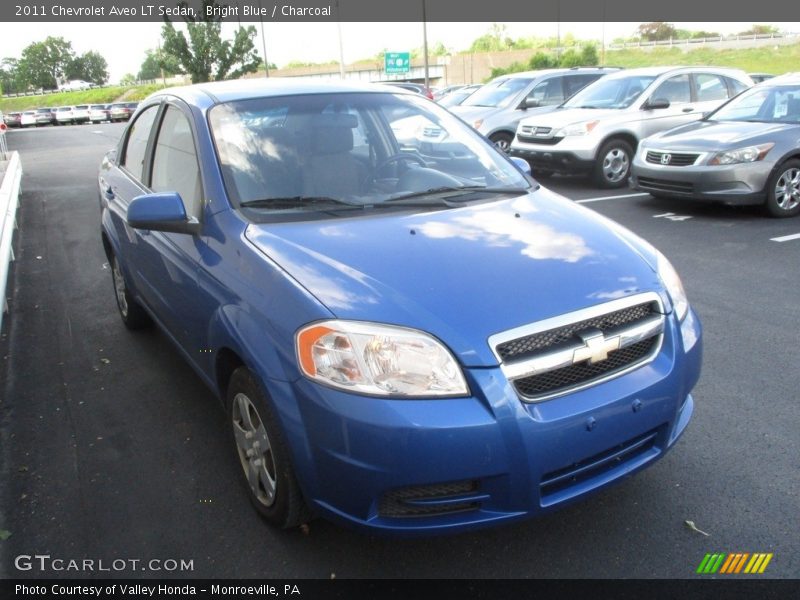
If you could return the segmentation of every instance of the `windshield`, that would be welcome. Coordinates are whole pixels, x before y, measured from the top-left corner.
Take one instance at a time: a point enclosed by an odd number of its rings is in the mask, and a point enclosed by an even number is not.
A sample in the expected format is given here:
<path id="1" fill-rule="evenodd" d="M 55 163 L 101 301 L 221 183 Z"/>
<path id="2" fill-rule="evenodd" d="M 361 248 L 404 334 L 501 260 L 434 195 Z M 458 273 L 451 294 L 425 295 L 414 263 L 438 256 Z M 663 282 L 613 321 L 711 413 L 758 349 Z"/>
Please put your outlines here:
<path id="1" fill-rule="evenodd" d="M 583 89 L 562 105 L 565 108 L 585 108 L 622 109 L 631 106 L 656 79 L 656 75 L 635 75 L 624 77 L 604 77 Z"/>
<path id="2" fill-rule="evenodd" d="M 233 203 L 251 218 L 260 219 L 264 213 L 319 211 L 329 207 L 342 211 L 384 208 L 413 195 L 418 201 L 428 191 L 478 194 L 508 190 L 528 190 L 530 183 L 506 157 L 453 115 L 426 99 L 405 94 L 383 93 L 341 93 L 262 98 L 224 103 L 211 109 L 209 119 L 227 192 Z"/>
<path id="3" fill-rule="evenodd" d="M 733 99 L 708 116 L 706 120 L 723 121 L 742 121 L 772 123 L 800 123 L 800 84 L 785 85 L 751 88 Z"/>
<path id="4" fill-rule="evenodd" d="M 504 108 L 510 105 L 519 92 L 526 88 L 534 80 L 529 78 L 507 78 L 489 82 L 480 88 L 463 102 L 462 106 L 498 107 Z"/>

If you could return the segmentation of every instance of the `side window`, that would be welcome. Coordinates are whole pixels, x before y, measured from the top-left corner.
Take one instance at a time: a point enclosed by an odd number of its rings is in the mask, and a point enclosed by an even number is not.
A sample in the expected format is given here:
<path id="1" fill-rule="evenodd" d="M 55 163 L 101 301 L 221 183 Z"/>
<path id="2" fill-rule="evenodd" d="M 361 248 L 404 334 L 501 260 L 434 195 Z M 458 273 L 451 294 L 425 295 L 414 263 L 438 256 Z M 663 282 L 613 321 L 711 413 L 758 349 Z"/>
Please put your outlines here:
<path id="1" fill-rule="evenodd" d="M 121 163 L 137 180 L 142 181 L 143 166 L 147 144 L 153 123 L 158 110 L 158 105 L 155 105 L 142 112 L 130 128 L 128 135 L 124 157 Z"/>
<path id="2" fill-rule="evenodd" d="M 654 92 L 650 98 L 656 100 L 667 99 L 671 104 L 680 103 L 687 103 L 691 101 L 689 74 L 683 74 L 672 77 L 663 82 Z"/>
<path id="3" fill-rule="evenodd" d="M 722 77 L 714 74 L 700 73 L 695 76 L 696 94 L 696 101 L 703 102 L 719 100 L 723 100 L 728 98 L 728 89 Z"/>
<path id="4" fill-rule="evenodd" d="M 183 200 L 188 214 L 197 215 L 202 197 L 200 173 L 189 122 L 180 110 L 172 106 L 168 106 L 160 127 L 155 147 L 150 188 L 156 191 L 178 192 Z"/>
<path id="5" fill-rule="evenodd" d="M 545 106 L 559 104 L 564 100 L 562 90 L 561 79 L 557 77 L 553 77 L 536 85 L 528 95 L 526 100 L 536 100 L 540 106 Z"/>
<path id="6" fill-rule="evenodd" d="M 731 78 L 724 78 L 727 80 L 731 93 L 730 97 L 736 96 L 743 91 L 749 88 L 745 84 L 735 79 Z"/>
<path id="7" fill-rule="evenodd" d="M 563 78 L 564 86 L 564 95 L 565 99 L 570 97 L 592 82 L 600 77 L 597 75 L 570 75 Z"/>

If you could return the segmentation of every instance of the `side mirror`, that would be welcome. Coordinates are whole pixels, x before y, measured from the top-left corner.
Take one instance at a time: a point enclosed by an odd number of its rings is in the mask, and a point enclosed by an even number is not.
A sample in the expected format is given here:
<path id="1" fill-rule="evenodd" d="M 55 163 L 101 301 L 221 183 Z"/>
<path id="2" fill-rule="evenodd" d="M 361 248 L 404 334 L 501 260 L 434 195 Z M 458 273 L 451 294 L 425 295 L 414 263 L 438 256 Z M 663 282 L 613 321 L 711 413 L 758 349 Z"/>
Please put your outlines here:
<path id="1" fill-rule="evenodd" d="M 196 218 L 187 216 L 186 210 L 182 199 L 177 192 L 159 192 L 135 197 L 131 202 L 128 207 L 126 220 L 131 227 L 138 229 L 178 233 L 198 234 L 201 226 Z"/>
<path id="2" fill-rule="evenodd" d="M 530 165 L 527 160 L 520 157 L 513 156 L 509 157 L 512 163 L 514 163 L 516 167 L 526 175 L 531 176 L 532 172 Z"/>
<path id="3" fill-rule="evenodd" d="M 664 98 L 658 98 L 649 100 L 641 107 L 645 110 L 661 109 L 670 108 L 670 101 Z"/>
<path id="4" fill-rule="evenodd" d="M 521 106 L 522 109 L 533 108 L 539 107 L 541 104 L 539 100 L 534 98 L 528 98 L 524 99 Z"/>

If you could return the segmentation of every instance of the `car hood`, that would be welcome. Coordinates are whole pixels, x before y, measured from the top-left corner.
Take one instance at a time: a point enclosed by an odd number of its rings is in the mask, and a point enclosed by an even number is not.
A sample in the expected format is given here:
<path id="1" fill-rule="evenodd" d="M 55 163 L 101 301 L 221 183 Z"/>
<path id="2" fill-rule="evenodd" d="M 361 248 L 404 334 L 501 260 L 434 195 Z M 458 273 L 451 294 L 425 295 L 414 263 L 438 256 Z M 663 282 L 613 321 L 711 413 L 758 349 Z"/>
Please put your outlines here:
<path id="1" fill-rule="evenodd" d="M 672 150 L 716 151 L 736 148 L 759 142 L 776 138 L 785 132 L 796 138 L 800 132 L 800 126 L 793 124 L 742 122 L 716 122 L 711 120 L 694 122 L 656 135 L 647 139 L 646 143 L 647 147 L 657 147 L 661 149 Z"/>
<path id="2" fill-rule="evenodd" d="M 251 224 L 245 233 L 250 242 L 314 295 L 337 318 L 389 323 L 426 331 L 444 341 L 466 366 L 486 366 L 498 364 L 486 340 L 494 333 L 643 291 L 662 290 L 654 269 L 633 246 L 627 233 L 621 235 L 602 217 L 542 188 L 538 191 L 515 198 L 450 209 L 399 214 L 389 209 L 353 218 L 274 224 Z"/>
<path id="3" fill-rule="evenodd" d="M 625 119 L 629 114 L 628 110 L 606 109 L 590 109 L 564 108 L 549 113 L 539 119 L 537 115 L 524 118 L 519 125 L 532 125 L 549 127 L 555 129 L 579 122 L 597 120 L 606 120 L 616 118 Z"/>

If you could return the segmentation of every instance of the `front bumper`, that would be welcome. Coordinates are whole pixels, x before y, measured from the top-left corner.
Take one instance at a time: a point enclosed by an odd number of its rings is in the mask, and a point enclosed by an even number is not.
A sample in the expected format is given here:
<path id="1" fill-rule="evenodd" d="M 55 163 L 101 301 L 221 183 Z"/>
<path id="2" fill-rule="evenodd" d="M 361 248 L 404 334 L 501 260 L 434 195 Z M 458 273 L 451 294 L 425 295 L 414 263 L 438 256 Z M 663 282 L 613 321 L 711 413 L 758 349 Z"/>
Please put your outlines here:
<path id="1" fill-rule="evenodd" d="M 680 326 L 669 317 L 661 351 L 654 361 L 625 375 L 562 397 L 534 404 L 522 403 L 499 367 L 467 369 L 466 374 L 473 397 L 436 400 L 383 400 L 342 393 L 303 379 L 293 383 L 269 381 L 283 423 L 305 499 L 314 511 L 330 519 L 374 532 L 406 535 L 460 531 L 531 517 L 553 510 L 624 478 L 656 461 L 672 446 L 690 421 L 694 403 L 690 392 L 699 377 L 702 349 L 700 324 L 692 311 Z"/>
<path id="2" fill-rule="evenodd" d="M 763 204 L 766 198 L 766 184 L 772 169 L 773 165 L 765 161 L 721 166 L 696 165 L 683 167 L 673 167 L 654 164 L 643 161 L 639 152 L 633 162 L 630 184 L 633 188 L 658 195 L 732 205 L 754 205 Z"/>
<path id="3" fill-rule="evenodd" d="M 572 173 L 582 173 L 590 171 L 594 165 L 594 159 L 586 159 L 572 152 L 555 151 L 549 150 L 545 151 L 511 147 L 508 155 L 522 158 L 528 161 L 534 171 L 534 177 L 536 169 L 542 169 L 550 171 L 569 174 Z"/>

